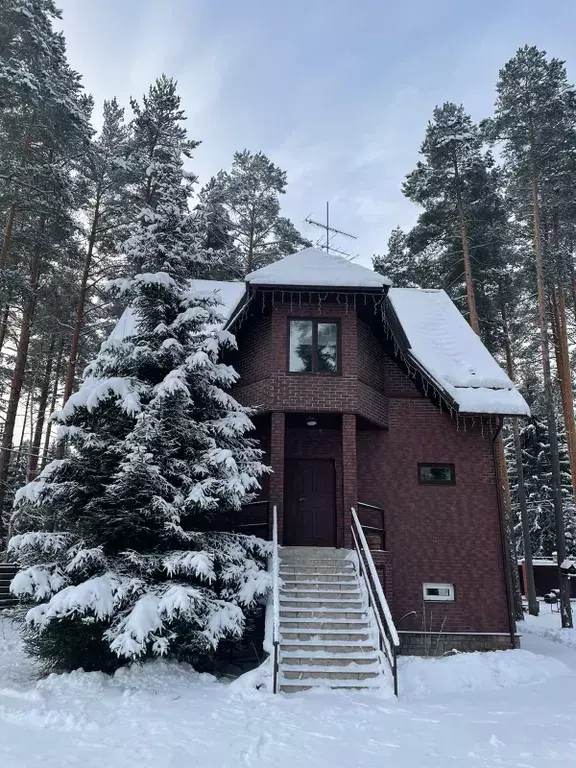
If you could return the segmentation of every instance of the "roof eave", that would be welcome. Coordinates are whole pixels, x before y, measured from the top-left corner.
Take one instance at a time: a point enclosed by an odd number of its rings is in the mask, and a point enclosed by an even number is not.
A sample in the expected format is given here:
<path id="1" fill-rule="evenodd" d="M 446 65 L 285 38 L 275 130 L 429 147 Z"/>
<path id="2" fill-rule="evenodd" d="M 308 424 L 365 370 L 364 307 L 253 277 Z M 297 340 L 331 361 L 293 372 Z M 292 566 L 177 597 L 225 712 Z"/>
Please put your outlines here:
<path id="1" fill-rule="evenodd" d="M 387 283 L 380 286 L 355 286 L 313 285 L 301 285 L 260 283 L 251 281 L 246 283 L 249 288 L 282 291 L 304 292 L 313 291 L 320 291 L 332 293 L 360 293 L 387 294 L 390 287 Z"/>
<path id="2" fill-rule="evenodd" d="M 514 417 L 527 418 L 527 414 L 519 414 L 516 412 L 500 412 L 474 411 L 476 412 L 462 410 L 456 400 L 446 390 L 414 356 L 410 353 L 410 345 L 407 337 L 392 304 L 388 301 L 387 306 L 387 317 L 391 331 L 398 346 L 408 362 L 422 377 L 426 383 L 434 388 L 445 403 L 460 416 L 467 417 L 487 417 L 491 416 L 502 417 Z"/>

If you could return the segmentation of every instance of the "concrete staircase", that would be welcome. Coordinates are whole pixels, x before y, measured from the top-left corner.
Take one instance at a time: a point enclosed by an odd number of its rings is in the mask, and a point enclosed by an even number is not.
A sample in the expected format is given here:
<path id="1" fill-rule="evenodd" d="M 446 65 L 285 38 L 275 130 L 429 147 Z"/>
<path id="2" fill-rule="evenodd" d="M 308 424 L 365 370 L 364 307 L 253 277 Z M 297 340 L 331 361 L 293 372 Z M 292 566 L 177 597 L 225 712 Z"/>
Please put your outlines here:
<path id="1" fill-rule="evenodd" d="M 280 642 L 279 685 L 282 692 L 295 692 L 319 687 L 340 688 L 380 688 L 385 680 L 380 654 L 377 648 L 377 632 L 372 614 L 363 601 L 358 578 L 353 562 L 347 558 L 349 551 L 330 548 L 298 547 L 283 547 L 280 551 Z"/>

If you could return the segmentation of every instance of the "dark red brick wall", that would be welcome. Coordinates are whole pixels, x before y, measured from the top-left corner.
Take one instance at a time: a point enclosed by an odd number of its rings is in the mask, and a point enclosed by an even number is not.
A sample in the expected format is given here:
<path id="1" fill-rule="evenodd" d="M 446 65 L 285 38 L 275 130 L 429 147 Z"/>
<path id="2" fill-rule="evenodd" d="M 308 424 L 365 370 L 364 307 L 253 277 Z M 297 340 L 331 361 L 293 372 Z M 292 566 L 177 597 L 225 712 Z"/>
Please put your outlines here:
<path id="1" fill-rule="evenodd" d="M 393 557 L 393 594 L 392 607 L 396 620 L 413 609 L 418 615 L 402 624 L 403 629 L 424 629 L 439 631 L 443 625 L 444 631 L 506 632 L 509 628 L 500 537 L 499 515 L 491 440 L 487 429 L 484 436 L 479 425 L 465 429 L 423 397 L 389 398 L 390 430 L 358 430 L 358 496 L 361 501 L 381 506 L 385 509 L 386 545 Z M 418 484 L 417 466 L 419 462 L 455 463 L 456 485 L 440 487 Z M 423 603 L 422 586 L 424 582 L 454 583 L 455 587 L 455 603 Z"/>
<path id="2" fill-rule="evenodd" d="M 242 386 L 256 382 L 269 377 L 271 372 L 272 345 L 271 332 L 271 320 L 269 315 L 251 316 L 243 326 L 240 333 L 237 337 L 239 359 L 235 362 L 235 366 L 241 377 Z"/>
<path id="3" fill-rule="evenodd" d="M 385 384 L 385 373 L 386 365 L 381 342 L 375 335 L 372 329 L 362 320 L 358 319 L 357 323 L 358 343 L 358 379 L 379 393 L 383 392 Z"/>
<path id="4" fill-rule="evenodd" d="M 264 412 L 278 411 L 319 413 L 336 412 L 356 413 L 383 427 L 387 422 L 387 399 L 382 395 L 384 386 L 384 354 L 371 330 L 357 319 L 355 310 L 335 301 L 322 301 L 321 316 L 338 320 L 340 324 L 340 372 L 336 374 L 292 374 L 288 372 L 288 318 L 314 318 L 319 316 L 319 307 L 316 303 L 277 301 L 269 308 L 270 314 L 263 315 L 259 326 L 257 313 L 250 316 L 237 333 L 239 351 L 232 361 L 241 378 L 233 392 L 242 403 Z"/>
<path id="5" fill-rule="evenodd" d="M 275 471 L 266 484 L 271 504 L 277 503 L 282 537 L 284 455 L 335 458 L 337 479 L 338 545 L 350 546 L 349 509 L 359 501 L 380 506 L 385 510 L 386 552 L 374 554 L 396 619 L 413 610 L 417 615 L 402 622 L 402 630 L 497 633 L 509 630 L 493 458 L 489 429 L 484 436 L 479 426 L 467 427 L 439 411 L 416 387 L 414 382 L 384 350 L 384 345 L 367 324 L 357 318 L 354 310 L 333 302 L 322 302 L 322 316 L 341 320 L 341 375 L 292 375 L 287 373 L 288 317 L 318 317 L 318 304 L 292 304 L 276 301 L 259 327 L 256 316 L 247 320 L 238 333 L 239 352 L 233 364 L 242 376 L 235 393 L 241 401 L 269 413 L 269 459 Z M 456 464 L 456 485 L 447 487 L 419 486 L 417 472 L 418 462 L 448 462 Z M 286 413 L 312 413 L 335 412 L 342 414 L 342 430 L 300 429 L 286 425 Z M 423 582 L 455 583 L 455 603 L 422 603 Z"/>
<path id="6" fill-rule="evenodd" d="M 340 346 L 340 374 L 291 374 L 287 372 L 288 332 L 288 321 L 290 317 L 319 317 L 318 305 L 304 303 L 297 307 L 286 302 L 275 304 L 272 310 L 272 343 L 273 349 L 272 408 L 281 408 L 286 411 L 307 412 L 333 412 L 354 411 L 356 406 L 357 347 L 356 342 L 356 316 L 352 309 L 346 314 L 344 307 L 336 303 L 322 302 L 322 317 L 339 320 L 341 341 Z"/>

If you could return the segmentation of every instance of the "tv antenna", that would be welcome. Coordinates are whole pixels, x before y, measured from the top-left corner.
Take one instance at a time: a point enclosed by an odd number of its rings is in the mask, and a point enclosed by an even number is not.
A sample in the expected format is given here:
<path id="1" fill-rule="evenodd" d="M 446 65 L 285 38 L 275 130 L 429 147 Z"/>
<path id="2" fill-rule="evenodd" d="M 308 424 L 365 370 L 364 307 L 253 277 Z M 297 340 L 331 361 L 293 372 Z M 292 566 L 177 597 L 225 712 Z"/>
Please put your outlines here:
<path id="1" fill-rule="evenodd" d="M 327 253 L 331 251 L 350 259 L 354 259 L 358 255 L 334 246 L 331 241 L 337 235 L 343 236 L 356 241 L 357 236 L 339 229 L 330 226 L 330 213 L 329 202 L 326 202 L 326 222 L 322 223 L 312 219 L 309 216 L 305 218 L 305 222 L 317 228 L 325 230 L 325 237 L 320 238 L 316 243 L 317 247 L 322 243 L 324 244 L 320 247 L 324 247 Z"/>

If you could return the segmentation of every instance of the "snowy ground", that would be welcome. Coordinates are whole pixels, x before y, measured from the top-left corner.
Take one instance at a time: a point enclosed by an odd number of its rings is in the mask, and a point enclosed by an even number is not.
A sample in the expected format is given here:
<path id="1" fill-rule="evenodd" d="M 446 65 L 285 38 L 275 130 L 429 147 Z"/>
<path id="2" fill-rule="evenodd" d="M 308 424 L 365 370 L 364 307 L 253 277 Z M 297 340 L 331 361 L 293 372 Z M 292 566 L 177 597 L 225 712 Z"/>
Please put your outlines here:
<path id="1" fill-rule="evenodd" d="M 124 671 L 112 678 L 96 673 L 71 673 L 37 681 L 33 666 L 22 653 L 19 639 L 7 619 L 0 619 L 0 768 L 62 768 L 68 766 L 123 768 L 156 766 L 160 768 L 224 768 L 255 766 L 282 768 L 383 768 L 445 768 L 507 766 L 530 768 L 576 765 L 576 650 L 543 634 L 552 620 L 544 612 L 541 619 L 528 622 L 523 639 L 524 650 L 485 654 L 463 655 L 440 660 L 405 659 L 401 665 L 401 701 L 370 693 L 329 693 L 278 695 L 240 690 L 182 666 L 160 663 Z"/>

